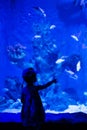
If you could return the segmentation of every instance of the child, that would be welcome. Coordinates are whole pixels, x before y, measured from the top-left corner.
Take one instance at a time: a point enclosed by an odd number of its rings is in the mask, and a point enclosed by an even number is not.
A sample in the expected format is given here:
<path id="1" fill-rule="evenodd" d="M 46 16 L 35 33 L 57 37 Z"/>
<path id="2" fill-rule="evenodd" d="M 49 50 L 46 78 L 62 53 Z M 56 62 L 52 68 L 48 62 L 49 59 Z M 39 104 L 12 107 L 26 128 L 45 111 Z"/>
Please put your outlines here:
<path id="1" fill-rule="evenodd" d="M 21 96 L 22 107 L 21 114 L 22 123 L 24 127 L 25 128 L 31 130 L 39 130 L 42 124 L 44 123 L 45 119 L 45 113 L 41 100 L 40 96 L 38 92 L 38 90 L 44 89 L 51 85 L 52 84 L 57 82 L 56 79 L 54 79 L 51 81 L 50 81 L 44 85 L 37 85 L 36 87 L 35 82 L 37 81 L 36 74 L 36 73 L 33 68 L 29 68 L 24 70 L 22 75 L 23 79 L 26 83 L 26 87 L 23 88 Z"/>

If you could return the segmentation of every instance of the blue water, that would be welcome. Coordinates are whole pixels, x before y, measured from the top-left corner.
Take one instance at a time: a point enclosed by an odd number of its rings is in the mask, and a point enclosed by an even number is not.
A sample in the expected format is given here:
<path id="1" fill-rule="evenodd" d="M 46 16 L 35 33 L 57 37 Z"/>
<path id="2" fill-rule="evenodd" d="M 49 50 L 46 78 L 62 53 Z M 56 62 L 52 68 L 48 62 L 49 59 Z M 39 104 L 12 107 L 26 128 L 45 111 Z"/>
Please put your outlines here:
<path id="1" fill-rule="evenodd" d="M 49 1 L 51 0 L 31 0 L 33 1 L 27 0 L 1 0 L 0 3 L 0 42 L 1 40 L 0 47 L 0 72 L 1 70 L 0 77 L 0 94 L 1 92 L 0 101 L 0 110 L 2 111 L 10 104 L 8 108 L 13 109 L 13 108 L 20 109 L 21 105 L 18 99 L 20 99 L 20 90 L 18 96 L 18 97 L 14 99 L 17 89 L 17 85 L 21 86 L 22 82 L 22 78 L 21 76 L 23 69 L 31 65 L 31 62 L 37 71 L 38 75 L 38 80 L 40 83 L 44 83 L 48 80 L 54 76 L 58 79 L 58 83 L 56 86 L 54 85 L 50 88 L 47 89 L 40 93 L 45 109 L 49 109 L 57 111 L 63 111 L 68 108 L 69 105 L 77 105 L 82 104 L 87 105 L 87 8 L 81 9 L 79 5 L 75 6 L 73 3 L 73 0 L 60 0 L 62 1 L 55 0 Z M 12 59 L 12 53 L 10 49 L 10 58 L 7 51 L 9 46 L 13 47 L 13 51 L 15 51 L 15 46 L 19 44 L 20 51 L 22 51 L 19 55 L 25 54 L 24 58 L 18 59 L 14 57 Z M 76 60 L 72 60 L 70 57 L 73 55 L 79 55 L 80 66 L 81 68 L 78 72 L 76 66 L 77 65 Z M 62 66 L 62 63 L 56 64 L 55 62 L 63 56 L 68 58 L 63 59 L 68 62 L 63 62 L 65 66 Z M 4 88 L 8 88 L 8 92 L 4 98 L 5 93 Z M 38 57 L 43 59 L 40 61 L 37 59 Z M 68 72 L 74 72 L 74 76 L 70 73 Z M 34 37 L 41 36 L 41 39 Z M 21 45 L 23 48 L 25 50 L 21 50 Z M 17 55 L 17 51 L 13 53 Z M 11 97 L 10 94 L 15 95 Z M 19 105 L 15 105 L 16 102 Z M 33 59 L 33 61 L 30 60 Z M 69 66 L 66 65 L 69 64 Z"/>

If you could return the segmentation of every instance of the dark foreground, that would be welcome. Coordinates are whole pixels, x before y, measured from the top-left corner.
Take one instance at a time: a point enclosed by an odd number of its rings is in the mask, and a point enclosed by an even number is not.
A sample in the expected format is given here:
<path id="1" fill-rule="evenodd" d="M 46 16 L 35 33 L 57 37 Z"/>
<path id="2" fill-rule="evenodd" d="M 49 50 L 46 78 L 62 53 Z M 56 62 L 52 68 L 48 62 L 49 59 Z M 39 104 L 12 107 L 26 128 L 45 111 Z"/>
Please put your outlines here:
<path id="1" fill-rule="evenodd" d="M 42 128 L 42 130 L 49 130 L 47 129 L 55 130 L 59 130 L 66 129 L 64 130 L 70 129 L 68 130 L 72 129 L 74 130 L 76 127 L 76 129 L 80 128 L 78 129 L 83 129 L 87 128 L 87 114 L 85 114 L 81 112 L 77 113 L 69 114 L 71 113 L 59 114 L 46 114 L 46 121 Z M 8 130 L 16 129 L 14 130 L 19 129 L 23 129 L 20 119 L 20 114 L 16 114 L 2 113 L 4 114 L 0 113 L 0 130 L 10 129 Z"/>

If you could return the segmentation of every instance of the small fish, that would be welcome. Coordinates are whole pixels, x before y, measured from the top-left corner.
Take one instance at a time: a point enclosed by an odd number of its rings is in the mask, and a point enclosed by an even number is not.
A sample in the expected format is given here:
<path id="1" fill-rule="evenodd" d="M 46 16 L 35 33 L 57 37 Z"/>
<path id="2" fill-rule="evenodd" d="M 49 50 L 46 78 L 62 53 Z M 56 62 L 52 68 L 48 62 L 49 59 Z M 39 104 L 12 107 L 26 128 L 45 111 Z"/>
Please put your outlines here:
<path id="1" fill-rule="evenodd" d="M 78 80 L 78 76 L 75 74 L 76 75 L 71 75 L 70 78 L 72 78 L 76 80 L 77 78 Z"/>
<path id="2" fill-rule="evenodd" d="M 55 25 L 51 25 L 50 28 L 50 29 L 54 29 L 56 26 Z"/>
<path id="3" fill-rule="evenodd" d="M 56 44 L 53 44 L 53 47 L 56 48 L 57 48 Z"/>
<path id="4" fill-rule="evenodd" d="M 71 35 L 71 36 L 74 40 L 79 41 L 78 37 L 74 35 Z"/>
<path id="5" fill-rule="evenodd" d="M 61 63 L 66 60 L 59 58 L 61 59 L 59 59 L 54 63 L 59 64 Z"/>
<path id="6" fill-rule="evenodd" d="M 73 71 L 65 69 L 65 73 L 66 72 L 69 74 L 70 78 L 77 79 L 78 77 Z"/>
<path id="7" fill-rule="evenodd" d="M 35 38 L 38 39 L 36 38 L 41 38 L 41 35 L 35 35 L 34 38 Z"/>
<path id="8" fill-rule="evenodd" d="M 74 75 L 75 73 L 73 71 L 65 69 L 65 72 L 69 73 L 70 75 Z"/>
<path id="9" fill-rule="evenodd" d="M 76 70 L 79 71 L 81 68 L 81 62 L 79 60 L 76 66 Z"/>
<path id="10" fill-rule="evenodd" d="M 87 91 L 86 92 L 85 90 L 84 95 L 87 96 Z"/>
<path id="11" fill-rule="evenodd" d="M 61 58 L 57 59 L 55 63 L 58 64 L 62 63 L 63 62 L 64 62 L 67 57 L 68 56 L 62 56 Z"/>
<path id="12" fill-rule="evenodd" d="M 39 7 L 33 7 L 33 9 L 34 9 L 42 14 L 43 14 L 44 17 L 46 17 L 45 11 L 41 8 Z"/>

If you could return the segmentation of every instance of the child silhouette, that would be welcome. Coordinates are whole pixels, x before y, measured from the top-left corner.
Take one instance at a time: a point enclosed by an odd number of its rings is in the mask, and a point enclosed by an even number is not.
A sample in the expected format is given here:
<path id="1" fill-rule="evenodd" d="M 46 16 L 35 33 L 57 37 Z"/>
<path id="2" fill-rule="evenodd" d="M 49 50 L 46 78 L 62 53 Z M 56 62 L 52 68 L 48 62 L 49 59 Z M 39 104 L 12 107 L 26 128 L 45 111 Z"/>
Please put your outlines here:
<path id="1" fill-rule="evenodd" d="M 33 68 L 28 68 L 24 70 L 22 75 L 23 79 L 26 83 L 26 85 L 27 86 L 23 87 L 21 97 L 22 106 L 21 113 L 22 124 L 24 127 L 25 128 L 31 130 L 39 130 L 44 122 L 45 120 L 45 113 L 42 102 L 40 96 L 38 92 L 39 90 L 44 89 L 51 85 L 52 84 L 57 82 L 56 79 L 54 79 L 43 85 L 37 85 L 36 87 L 35 82 L 37 81 L 36 74 L 36 73 Z"/>

